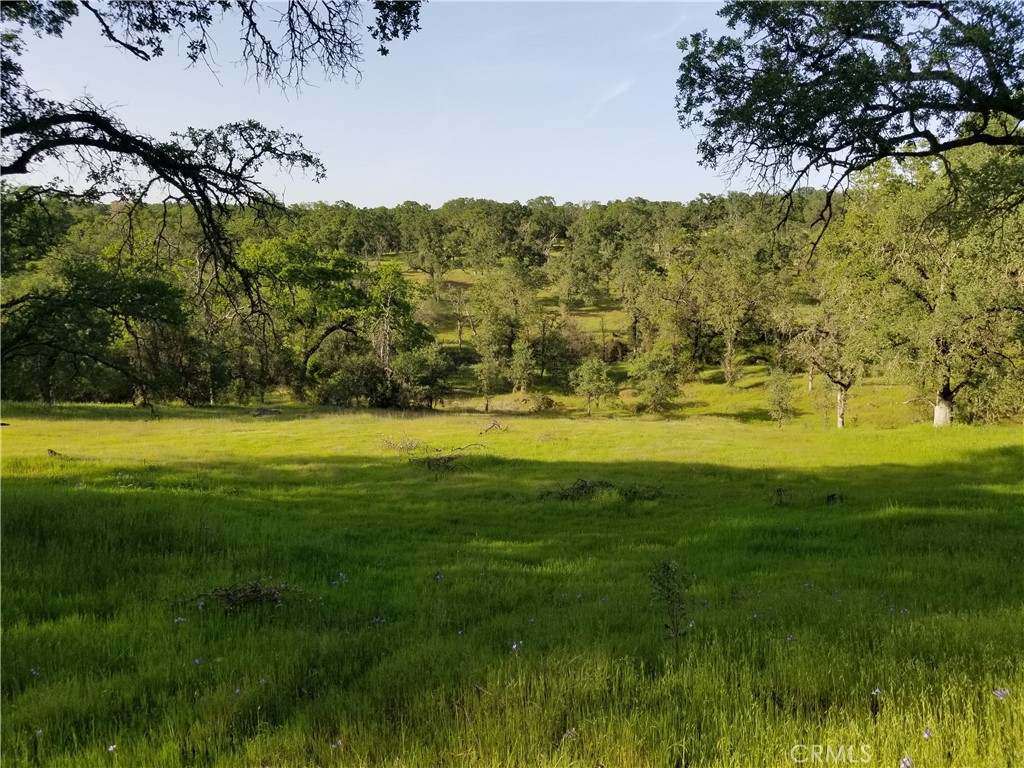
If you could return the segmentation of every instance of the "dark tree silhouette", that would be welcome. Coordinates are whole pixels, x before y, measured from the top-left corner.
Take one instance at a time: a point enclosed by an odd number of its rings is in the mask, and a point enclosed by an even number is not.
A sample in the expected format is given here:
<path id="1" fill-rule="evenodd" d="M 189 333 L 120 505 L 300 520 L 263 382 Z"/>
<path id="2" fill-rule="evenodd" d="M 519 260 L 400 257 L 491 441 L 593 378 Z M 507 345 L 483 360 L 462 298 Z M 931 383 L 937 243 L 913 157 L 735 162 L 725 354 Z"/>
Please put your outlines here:
<path id="1" fill-rule="evenodd" d="M 990 2 L 986 0 L 942 0 L 931 2 L 776 2 L 732 0 L 719 13 L 737 34 L 714 39 L 704 30 L 678 42 L 683 55 L 678 82 L 677 110 L 680 126 L 703 131 L 697 150 L 703 163 L 733 172 L 743 169 L 764 185 L 791 193 L 826 173 L 829 193 L 823 217 L 828 218 L 832 193 L 845 187 L 851 175 L 881 160 L 928 156 L 944 159 L 949 151 L 976 144 L 1024 149 L 1024 7 L 1018 2 Z M 1017 202 L 1024 199 L 1024 180 Z"/>
<path id="2" fill-rule="evenodd" d="M 107 193 L 127 202 L 140 201 L 152 193 L 162 194 L 166 205 L 189 204 L 195 209 L 216 269 L 228 268 L 250 282 L 234 259 L 222 222 L 231 209 L 248 205 L 263 210 L 280 206 L 258 176 L 268 164 L 304 172 L 319 180 L 326 172 L 317 155 L 305 148 L 299 135 L 245 120 L 211 129 L 187 128 L 163 140 L 129 129 L 112 110 L 87 98 L 59 102 L 33 90 L 20 60 L 26 34 L 58 37 L 81 16 L 95 22 L 101 36 L 144 62 L 163 55 L 167 39 L 182 40 L 190 64 L 210 61 L 212 26 L 231 16 L 238 19 L 244 62 L 257 80 L 296 89 L 306 82 L 309 68 L 318 64 L 326 78 L 358 75 L 361 56 L 362 5 L 354 0 L 292 0 L 283 6 L 264 6 L 254 0 L 165 0 L 156 2 L 69 0 L 32 0 L 0 4 L 3 26 L 0 77 L 2 84 L 2 174 L 12 176 L 29 173 L 41 160 L 54 160 L 78 169 L 85 181 L 85 189 L 46 187 L 45 193 L 61 192 L 94 199 Z M 374 3 L 373 24 L 366 28 L 385 56 L 388 42 L 405 38 L 418 28 L 420 0 Z"/>

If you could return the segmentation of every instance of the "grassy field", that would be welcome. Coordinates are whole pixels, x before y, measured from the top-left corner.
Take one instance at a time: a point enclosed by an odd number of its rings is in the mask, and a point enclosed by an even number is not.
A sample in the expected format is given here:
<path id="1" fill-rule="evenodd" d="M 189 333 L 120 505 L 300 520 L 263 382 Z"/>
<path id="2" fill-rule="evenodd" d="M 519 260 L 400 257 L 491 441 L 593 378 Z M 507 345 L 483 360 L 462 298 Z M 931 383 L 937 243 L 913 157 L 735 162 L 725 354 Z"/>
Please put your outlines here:
<path id="1" fill-rule="evenodd" d="M 4 765 L 105 766 L 785 766 L 810 757 L 813 744 L 873 765 L 1004 767 L 1024 763 L 1024 435 L 1018 427 L 932 429 L 921 425 L 829 431 L 813 409 L 780 430 L 761 418 L 760 399 L 741 387 L 727 398 L 711 397 L 711 383 L 689 390 L 695 415 L 673 421 L 501 415 L 502 432 L 481 414 L 335 414 L 292 407 L 262 419 L 243 409 L 162 409 L 160 419 L 123 407 L 5 407 L 3 435 L 2 586 L 2 742 Z M 664 559 L 695 575 L 679 643 L 665 635 L 666 614 L 651 601 L 649 571 Z M 249 609 L 224 610 L 253 581 L 266 598 L 282 584 L 281 598 Z M 561 500 L 556 492 L 580 479 L 611 484 L 580 500 Z"/>

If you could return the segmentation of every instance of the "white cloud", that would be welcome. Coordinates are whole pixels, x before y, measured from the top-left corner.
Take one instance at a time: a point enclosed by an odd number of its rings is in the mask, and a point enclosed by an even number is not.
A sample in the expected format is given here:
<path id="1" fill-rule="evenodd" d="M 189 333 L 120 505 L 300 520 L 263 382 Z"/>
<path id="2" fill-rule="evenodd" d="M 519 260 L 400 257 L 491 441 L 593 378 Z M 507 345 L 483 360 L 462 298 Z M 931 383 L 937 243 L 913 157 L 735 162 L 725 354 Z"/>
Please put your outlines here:
<path id="1" fill-rule="evenodd" d="M 594 102 L 586 114 L 587 119 L 593 118 L 612 102 L 627 92 L 632 88 L 636 81 L 632 79 L 621 81 L 606 89 Z"/>

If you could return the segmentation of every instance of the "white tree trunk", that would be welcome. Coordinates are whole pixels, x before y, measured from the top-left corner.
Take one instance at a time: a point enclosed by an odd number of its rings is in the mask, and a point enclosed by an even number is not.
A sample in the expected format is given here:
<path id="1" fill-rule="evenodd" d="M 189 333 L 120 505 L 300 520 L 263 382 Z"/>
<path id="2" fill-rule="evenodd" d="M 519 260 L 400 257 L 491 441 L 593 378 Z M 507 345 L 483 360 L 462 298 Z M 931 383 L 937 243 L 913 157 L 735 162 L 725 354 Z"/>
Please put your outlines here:
<path id="1" fill-rule="evenodd" d="M 937 393 L 933 414 L 933 427 L 943 427 L 948 426 L 952 423 L 953 417 L 954 391 L 951 387 L 950 379 L 947 375 L 943 380 L 943 386 Z"/>
<path id="2" fill-rule="evenodd" d="M 837 387 L 837 428 L 842 429 L 845 427 L 845 414 L 847 398 L 847 391 L 842 387 Z"/>

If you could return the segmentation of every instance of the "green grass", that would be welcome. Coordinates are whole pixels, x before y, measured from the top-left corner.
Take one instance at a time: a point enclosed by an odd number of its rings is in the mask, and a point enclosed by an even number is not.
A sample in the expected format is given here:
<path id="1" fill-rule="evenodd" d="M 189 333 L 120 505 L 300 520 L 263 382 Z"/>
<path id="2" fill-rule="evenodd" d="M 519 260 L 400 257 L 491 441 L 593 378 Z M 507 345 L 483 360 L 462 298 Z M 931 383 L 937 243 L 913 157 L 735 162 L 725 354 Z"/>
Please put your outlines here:
<path id="1" fill-rule="evenodd" d="M 907 755 L 915 766 L 1009 766 L 1024 761 L 1024 435 L 1019 427 L 865 427 L 830 432 L 812 411 L 780 430 L 753 414 L 764 396 L 704 383 L 690 385 L 691 413 L 667 421 L 502 416 L 508 431 L 480 433 L 490 421 L 481 414 L 334 414 L 292 406 L 278 417 L 254 418 L 250 411 L 165 409 L 157 421 L 130 407 L 5 407 L 3 435 L 3 755 L 9 765 L 236 766 L 507 766 L 783 766 L 795 744 L 867 745 L 875 765 L 894 766 Z M 676 651 L 651 600 L 647 572 L 664 558 L 697 575 L 689 617 L 694 622 Z M 257 579 L 302 591 L 282 604 L 229 616 L 198 594 Z M 581 478 L 660 487 L 656 500 L 630 501 L 615 487 L 573 503 L 542 494 Z M 419 452 L 469 445 L 451 472 L 433 472 L 388 447 L 385 441 L 419 441 Z"/>

